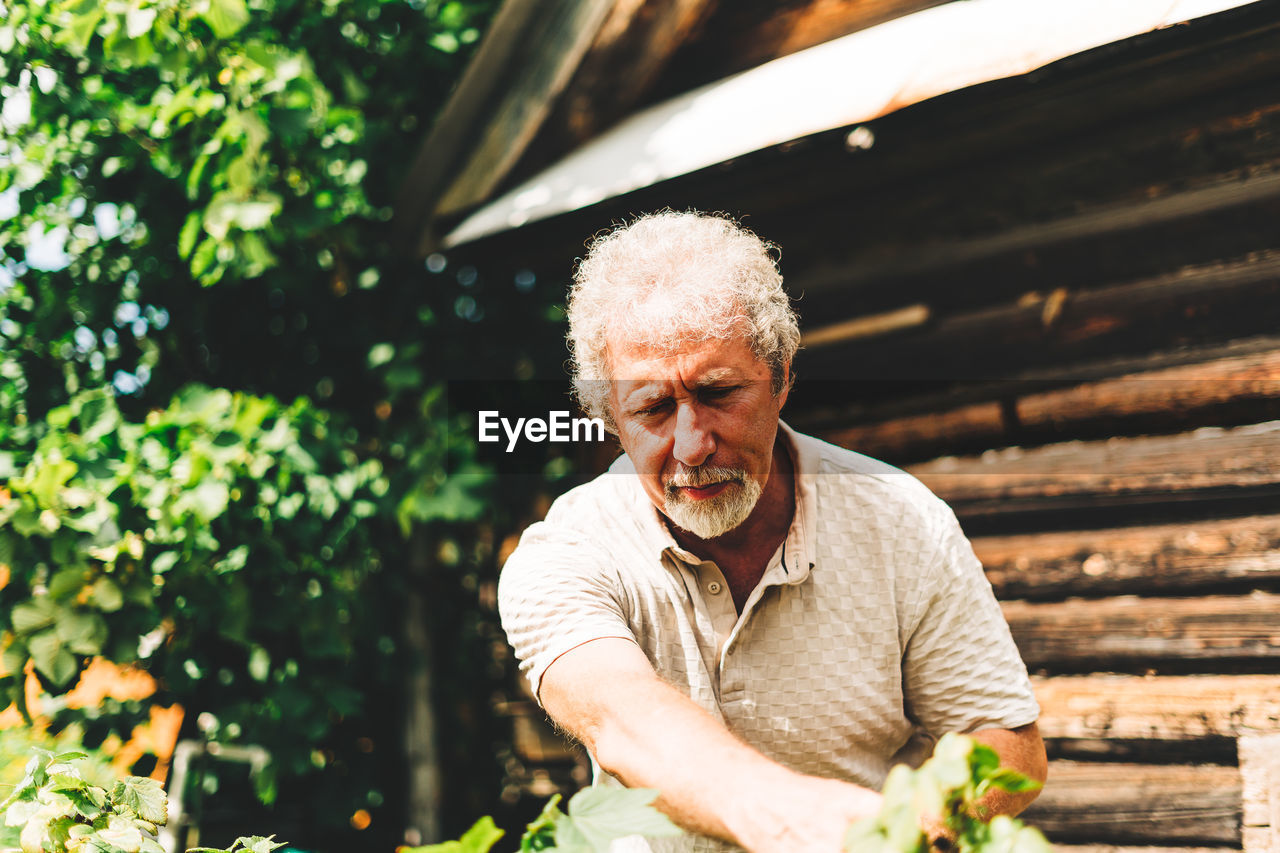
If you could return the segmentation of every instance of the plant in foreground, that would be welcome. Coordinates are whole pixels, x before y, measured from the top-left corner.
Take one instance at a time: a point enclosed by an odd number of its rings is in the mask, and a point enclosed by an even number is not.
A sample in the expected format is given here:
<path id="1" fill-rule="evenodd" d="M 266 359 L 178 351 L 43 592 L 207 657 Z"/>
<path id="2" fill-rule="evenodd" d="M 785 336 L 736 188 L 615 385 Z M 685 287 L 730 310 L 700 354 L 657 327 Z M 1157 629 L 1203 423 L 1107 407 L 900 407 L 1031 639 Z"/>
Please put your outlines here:
<path id="1" fill-rule="evenodd" d="M 988 792 L 996 789 L 1016 793 L 1037 789 L 1040 784 L 1013 770 L 1001 767 L 996 751 L 963 735 L 947 734 L 940 739 L 931 758 L 915 771 L 902 764 L 891 770 L 883 790 L 884 802 L 879 814 L 856 823 L 846 836 L 846 850 L 855 853 L 927 853 L 931 844 L 921 828 L 922 817 L 940 820 L 954 840 L 952 848 L 962 853 L 1050 853 L 1051 847 L 1040 831 L 1004 815 L 986 821 L 980 801 Z"/>
<path id="2" fill-rule="evenodd" d="M 167 817 L 167 798 L 159 781 L 130 775 L 109 789 L 87 782 L 75 763 L 87 756 L 79 752 L 56 753 L 36 747 L 22 779 L 0 806 L 5 826 L 22 828 L 19 841 L 22 853 L 165 853 L 154 836 Z M 612 840 L 631 835 L 663 836 L 680 834 L 680 830 L 650 804 L 659 792 L 643 789 L 628 790 L 591 788 L 580 792 L 569 801 L 566 812 L 559 808 L 560 796 L 553 797 L 522 837 L 521 851 L 559 850 L 574 853 L 606 853 Z M 402 848 L 402 853 L 487 853 L 504 834 L 488 816 L 480 820 L 458 840 L 416 848 Z M 196 847 L 187 853 L 269 853 L 286 845 L 269 837 L 240 837 L 227 849 Z"/>
<path id="3" fill-rule="evenodd" d="M 1005 815 L 984 821 L 980 802 L 987 793 L 996 789 L 1017 793 L 1034 789 L 1038 784 L 1010 769 L 1000 767 L 996 752 L 966 736 L 944 735 L 931 758 L 917 771 L 901 765 L 890 772 L 884 790 L 884 803 L 879 815 L 856 823 L 848 833 L 845 849 L 851 853 L 927 853 L 930 843 L 921 828 L 922 816 L 940 820 L 953 838 L 958 853 L 1050 853 L 1050 845 L 1039 831 Z M 86 757 L 80 752 L 55 753 L 37 747 L 21 782 L 0 806 L 6 827 L 20 827 L 21 853 L 165 853 L 154 836 L 167 817 L 167 797 L 158 781 L 128 776 L 109 790 L 86 781 L 74 762 Z M 559 796 L 553 797 L 522 835 L 520 853 L 555 850 L 571 853 L 606 853 L 613 840 L 635 834 L 652 837 L 678 835 L 682 831 L 652 806 L 657 790 L 588 788 L 573 796 L 562 811 Z M 459 839 L 431 845 L 401 849 L 400 853 L 488 853 L 504 834 L 489 817 L 483 817 Z M 187 853 L 268 853 L 285 846 L 271 837 L 240 837 L 228 849 L 196 848 Z"/>

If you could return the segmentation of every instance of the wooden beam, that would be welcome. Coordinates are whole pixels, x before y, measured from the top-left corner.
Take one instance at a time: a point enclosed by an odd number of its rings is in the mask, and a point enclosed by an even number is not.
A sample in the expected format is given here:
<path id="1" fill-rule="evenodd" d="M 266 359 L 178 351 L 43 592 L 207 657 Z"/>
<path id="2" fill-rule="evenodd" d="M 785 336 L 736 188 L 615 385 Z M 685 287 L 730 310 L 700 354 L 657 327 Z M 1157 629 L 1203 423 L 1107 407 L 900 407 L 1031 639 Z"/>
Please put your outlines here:
<path id="1" fill-rule="evenodd" d="M 1120 844 L 1222 844 L 1234 846 L 1240 844 L 1241 786 L 1240 771 L 1235 767 L 1055 762 L 1050 764 L 1048 780 L 1038 799 L 1023 814 L 1027 822 L 1041 828 L 1051 841 Z"/>
<path id="2" fill-rule="evenodd" d="M 512 175 L 513 179 L 530 175 L 602 132 L 640 105 L 677 50 L 699 30 L 715 6 L 715 0 L 620 0 L 614 6 L 534 141 Z"/>
<path id="3" fill-rule="evenodd" d="M 1127 593 L 1155 594 L 1219 588 L 1225 585 L 1280 581 L 1280 516 L 1255 516 L 1243 518 L 1124 528 L 976 537 L 971 541 L 999 598 L 1060 599 L 1070 596 Z"/>
<path id="4" fill-rule="evenodd" d="M 1075 600 L 1052 603 L 1005 602 L 1002 606 L 1014 639 L 1029 669 L 1092 670 L 1127 667 L 1144 669 L 1172 663 L 1180 665 L 1220 666 L 1222 661 L 1255 660 L 1280 660 L 1280 595 L 1256 594 L 1236 596 L 1209 596 L 1189 599 L 1120 597 L 1086 602 Z"/>
<path id="5" fill-rule="evenodd" d="M 906 468 L 966 518 L 988 518 L 1030 511 L 1147 504 L 1204 499 L 1231 493 L 1272 494 L 1280 491 L 1280 421 L 1223 430 L 1202 430 L 1174 436 L 1122 438 L 1093 442 L 1074 442 L 1027 450 L 1013 448 L 976 457 L 946 458 Z"/>
<path id="6" fill-rule="evenodd" d="M 1015 383 L 1003 383 L 988 387 L 989 394 L 1000 394 L 1000 399 L 973 403 L 936 412 L 909 415 L 823 431 L 822 438 L 880 459 L 929 458 L 947 454 L 955 448 L 994 447 L 1130 432 L 1203 425 L 1214 421 L 1215 412 L 1280 411 L 1280 349 L 1144 371 L 1047 391 L 1020 391 Z"/>
<path id="7" fill-rule="evenodd" d="M 1280 675 L 1127 676 L 1119 675 L 1034 677 L 1033 686 L 1042 711 L 1038 726 L 1046 739 L 1143 739 L 1161 741 L 1183 741 L 1222 737 L 1235 738 L 1261 733 L 1280 732 Z"/>
<path id="8" fill-rule="evenodd" d="M 435 217 L 460 211 L 484 201 L 506 176 L 532 140 L 618 0 L 507 0 L 494 18 L 482 42 L 411 166 L 402 195 L 396 205 L 396 219 L 403 238 L 416 241 L 416 251 L 421 255 L 434 248 L 436 236 L 428 229 Z"/>
<path id="9" fill-rule="evenodd" d="M 1068 363 L 1085 359 L 1170 348 L 1180 342 L 1205 342 L 1273 332 L 1275 323 L 1266 309 L 1280 296 L 1280 250 L 1230 261 L 1201 264 L 1165 272 L 1144 279 L 1103 287 L 1025 293 L 1002 304 L 949 313 L 930 305 L 935 321 L 917 331 L 878 338 L 860 338 L 802 350 L 796 365 L 811 376 L 827 378 L 949 382 L 1006 379 L 1027 368 Z"/>
<path id="10" fill-rule="evenodd" d="M 1089 845 L 1085 844 L 1052 844 L 1053 853 L 1238 853 L 1239 848 L 1231 847 L 1187 847 L 1183 846 L 1167 847 L 1145 845 L 1141 846 L 1121 846 L 1106 844 Z"/>

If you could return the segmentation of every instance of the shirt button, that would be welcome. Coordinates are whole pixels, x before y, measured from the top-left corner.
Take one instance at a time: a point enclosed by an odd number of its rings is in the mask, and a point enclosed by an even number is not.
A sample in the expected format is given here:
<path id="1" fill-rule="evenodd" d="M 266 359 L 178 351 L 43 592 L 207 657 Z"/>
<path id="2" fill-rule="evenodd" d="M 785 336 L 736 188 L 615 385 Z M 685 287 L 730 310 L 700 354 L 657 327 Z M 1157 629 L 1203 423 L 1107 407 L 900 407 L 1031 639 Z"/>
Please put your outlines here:
<path id="1" fill-rule="evenodd" d="M 715 595 L 721 593 L 722 585 L 717 581 L 711 581 L 707 586 L 707 590 L 710 594 Z"/>

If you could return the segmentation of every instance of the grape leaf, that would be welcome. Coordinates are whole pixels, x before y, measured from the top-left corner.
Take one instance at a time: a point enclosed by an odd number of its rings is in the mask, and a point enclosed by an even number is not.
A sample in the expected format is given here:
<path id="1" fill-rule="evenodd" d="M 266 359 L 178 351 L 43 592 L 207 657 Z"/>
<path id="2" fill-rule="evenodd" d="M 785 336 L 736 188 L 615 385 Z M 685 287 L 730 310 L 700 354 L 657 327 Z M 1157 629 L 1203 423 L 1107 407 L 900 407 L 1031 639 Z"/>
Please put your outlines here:
<path id="1" fill-rule="evenodd" d="M 660 792 L 652 789 L 626 789 L 586 788 L 569 800 L 567 817 L 558 822 L 556 828 L 557 846 L 561 848 L 578 848 L 606 853 L 612 841 L 628 836 L 639 835 L 654 837 L 679 835 L 682 831 L 665 816 L 650 805 Z"/>
<path id="2" fill-rule="evenodd" d="M 134 776 L 130 776 L 116 784 L 111 795 L 114 802 L 132 812 L 135 817 L 162 826 L 167 820 L 167 799 L 161 784 L 153 779 Z"/>

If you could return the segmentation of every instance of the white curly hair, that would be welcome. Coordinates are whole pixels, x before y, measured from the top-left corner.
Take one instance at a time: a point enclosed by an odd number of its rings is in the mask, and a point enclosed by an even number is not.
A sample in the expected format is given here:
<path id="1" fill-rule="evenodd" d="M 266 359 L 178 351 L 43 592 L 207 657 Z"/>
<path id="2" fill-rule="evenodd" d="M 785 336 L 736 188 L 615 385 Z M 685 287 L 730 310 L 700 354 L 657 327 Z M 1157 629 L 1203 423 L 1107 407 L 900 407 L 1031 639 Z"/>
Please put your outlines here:
<path id="1" fill-rule="evenodd" d="M 577 267 L 568 297 L 568 339 L 574 393 L 587 415 L 601 418 L 610 431 L 617 431 L 609 404 L 608 382 L 611 378 L 607 347 L 608 339 L 669 352 L 713 340 L 746 339 L 756 356 L 772 370 L 774 394 L 780 393 L 800 338 L 798 320 L 784 291 L 776 259 L 779 250 L 725 214 L 665 210 L 642 216 L 595 237 Z"/>

